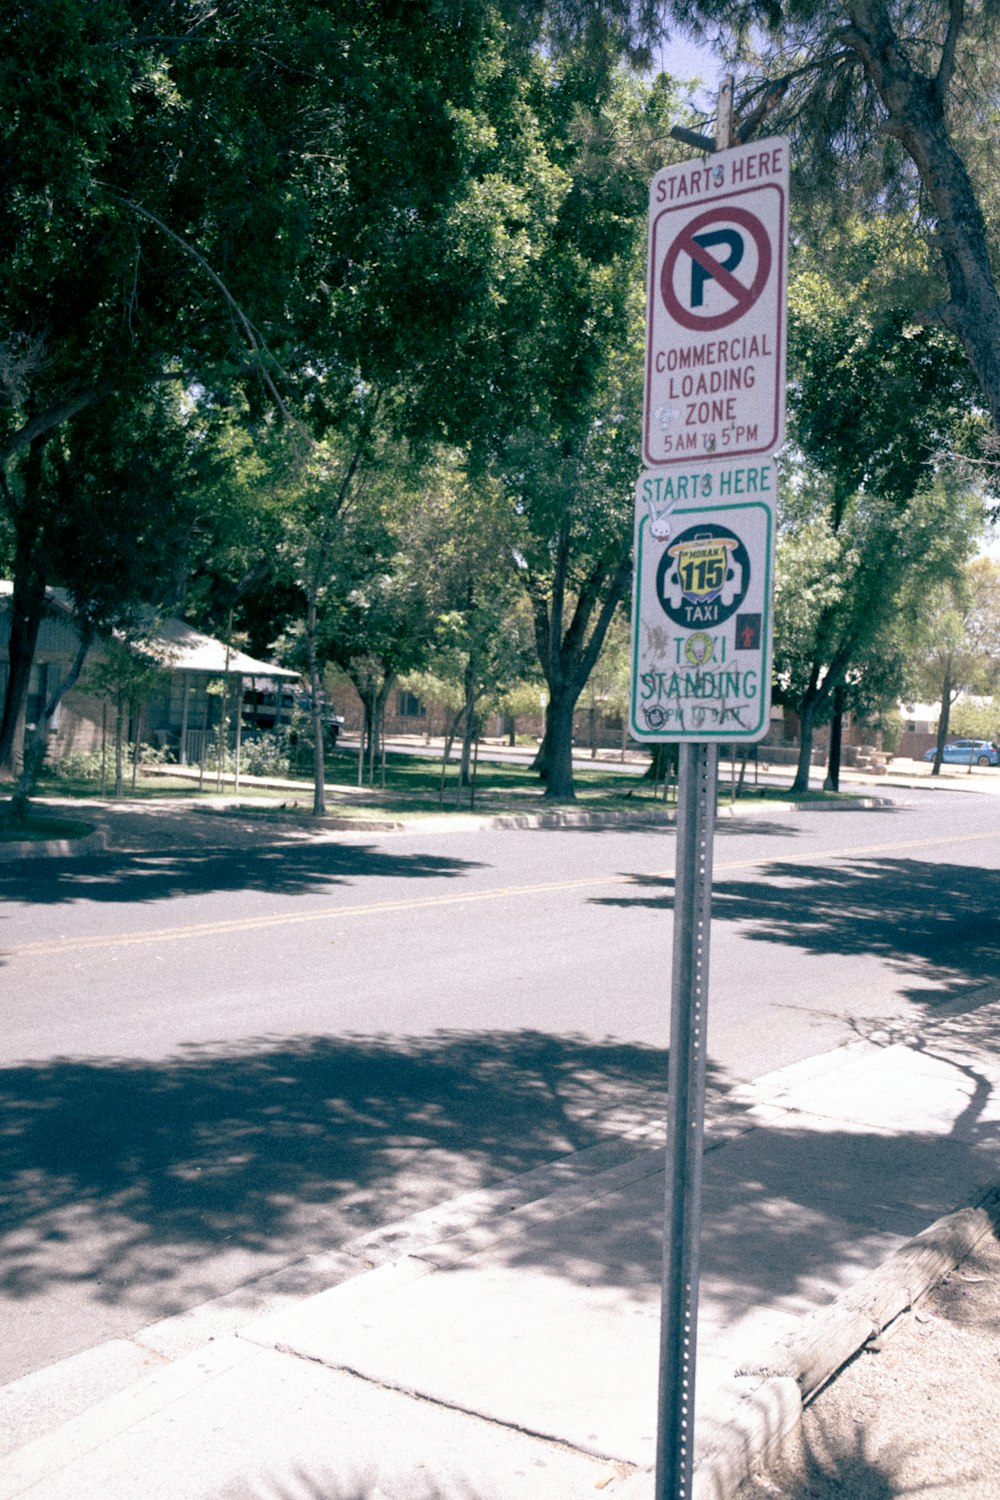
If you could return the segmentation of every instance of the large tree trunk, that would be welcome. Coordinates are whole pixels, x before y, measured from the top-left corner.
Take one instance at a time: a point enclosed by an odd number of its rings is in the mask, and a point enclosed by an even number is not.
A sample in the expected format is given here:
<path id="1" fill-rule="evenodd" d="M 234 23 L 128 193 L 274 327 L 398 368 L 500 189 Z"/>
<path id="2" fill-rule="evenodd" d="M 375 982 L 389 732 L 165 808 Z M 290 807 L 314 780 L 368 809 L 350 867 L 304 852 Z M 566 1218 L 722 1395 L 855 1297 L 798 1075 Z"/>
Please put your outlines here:
<path id="1" fill-rule="evenodd" d="M 313 816 L 323 817 L 326 811 L 325 794 L 325 752 L 322 713 L 322 686 L 317 645 L 318 611 L 318 578 L 310 588 L 307 607 L 306 628 L 307 656 L 311 698 L 311 716 L 314 744 L 314 767 Z"/>
<path id="2" fill-rule="evenodd" d="M 676 779 L 679 762 L 679 746 L 675 744 L 655 743 L 651 748 L 651 762 L 643 774 L 642 781 L 651 780 L 656 785 L 665 780 L 666 776 L 672 773 Z"/>
<path id="3" fill-rule="evenodd" d="M 824 790 L 839 791 L 839 782 L 841 765 L 843 726 L 846 693 L 842 683 L 834 691 L 834 711 L 831 726 L 827 773 L 824 783 Z"/>
<path id="4" fill-rule="evenodd" d="M 24 466 L 24 492 L 15 514 L 15 540 L 8 654 L 8 678 L 0 725 L 0 777 L 15 779 L 19 773 L 23 754 L 27 698 L 38 635 L 45 608 L 45 575 L 43 559 L 44 523 L 40 520 L 43 488 L 42 440 L 36 439 L 30 446 Z"/>
<path id="5" fill-rule="evenodd" d="M 24 764 L 8 808 L 8 816 L 13 819 L 25 819 L 36 778 L 43 765 L 56 712 L 63 697 L 77 682 L 89 651 L 92 638 L 90 631 L 84 631 L 81 635 L 76 656 L 67 674 L 57 685 L 44 704 L 35 730 L 24 756 Z"/>
<path id="6" fill-rule="evenodd" d="M 935 244 L 941 255 L 951 294 L 947 305 L 934 311 L 936 318 L 957 335 L 979 380 L 996 427 L 1000 428 L 1000 301 L 992 272 L 985 222 L 964 162 L 952 142 L 946 119 L 946 101 L 955 65 L 955 48 L 964 19 L 961 4 L 952 4 L 948 31 L 936 78 L 931 80 L 913 67 L 898 39 L 886 0 L 848 0 L 846 8 L 853 24 L 841 32 L 842 41 L 855 50 L 888 115 L 882 130 L 898 139 L 918 168 L 924 193 L 936 220 Z"/>
<path id="7" fill-rule="evenodd" d="M 27 700 L 37 640 L 44 609 L 44 584 L 38 597 L 32 588 L 27 599 L 19 593 L 15 576 L 15 589 L 12 601 L 8 650 L 9 671 L 0 729 L 0 777 L 13 780 L 19 773 L 23 755 Z"/>
<path id="8" fill-rule="evenodd" d="M 469 655 L 464 676 L 464 702 L 463 709 L 464 721 L 463 738 L 459 784 L 460 788 L 468 788 L 471 780 L 472 746 L 476 728 L 476 708 L 478 697 L 476 685 L 477 677 L 477 665 L 474 651 Z"/>
<path id="9" fill-rule="evenodd" d="M 547 781 L 549 765 L 549 721 L 548 700 L 545 701 L 542 728 L 542 735 L 536 752 L 531 763 L 530 769 L 536 773 L 543 782 Z"/>
<path id="10" fill-rule="evenodd" d="M 801 725 L 801 740 L 798 766 L 792 790 L 796 792 L 808 791 L 813 737 L 816 725 L 820 722 L 831 694 L 837 694 L 857 644 L 853 636 L 847 636 L 833 653 L 824 674 L 821 662 L 813 661 L 808 685 L 797 708 Z"/>
<path id="11" fill-rule="evenodd" d="M 566 687 L 552 695 L 548 704 L 544 747 L 546 754 L 545 790 L 544 799 L 550 801 L 575 801 L 572 761 L 573 735 L 573 719 L 577 696 Z"/>
<path id="12" fill-rule="evenodd" d="M 375 711 L 375 725 L 376 739 L 375 743 L 381 760 L 383 789 L 385 784 L 385 718 L 387 705 L 397 679 L 397 673 L 387 671 L 376 696 Z"/>
<path id="13" fill-rule="evenodd" d="M 446 722 L 444 728 L 444 740 L 439 791 L 439 803 L 443 806 L 447 775 L 447 770 L 455 737 L 465 708 L 460 708 Z"/>
<path id="14" fill-rule="evenodd" d="M 125 705 L 123 692 L 119 689 L 116 706 L 115 743 L 115 770 L 114 797 L 120 800 L 123 796 L 123 785 L 124 721 Z M 201 755 L 202 779 L 204 774 L 204 764 L 205 754 L 203 746 Z M 198 784 L 200 791 L 202 783 Z"/>
<path id="15" fill-rule="evenodd" d="M 935 753 L 931 771 L 932 776 L 939 776 L 943 759 L 943 749 L 948 737 L 950 718 L 950 710 L 956 691 L 951 679 L 950 673 L 946 672 L 942 687 Z"/>
<path id="16" fill-rule="evenodd" d="M 533 611 L 539 660 L 549 691 L 543 739 L 533 765 L 545 783 L 545 801 L 571 801 L 575 799 L 572 768 L 573 714 L 604 642 L 613 615 L 623 597 L 631 576 L 631 553 L 621 556 L 616 563 L 598 561 L 579 589 L 568 627 L 563 633 L 563 611 L 569 562 L 569 532 L 561 539 L 550 599 L 529 581 L 528 589 Z M 590 628 L 595 609 L 598 617 Z"/>
<path id="17" fill-rule="evenodd" d="M 816 715 L 816 708 L 810 704 L 804 705 L 800 713 L 800 738 L 799 755 L 796 773 L 791 789 L 792 793 L 806 793 L 809 789 L 809 776 L 811 764 Z"/>

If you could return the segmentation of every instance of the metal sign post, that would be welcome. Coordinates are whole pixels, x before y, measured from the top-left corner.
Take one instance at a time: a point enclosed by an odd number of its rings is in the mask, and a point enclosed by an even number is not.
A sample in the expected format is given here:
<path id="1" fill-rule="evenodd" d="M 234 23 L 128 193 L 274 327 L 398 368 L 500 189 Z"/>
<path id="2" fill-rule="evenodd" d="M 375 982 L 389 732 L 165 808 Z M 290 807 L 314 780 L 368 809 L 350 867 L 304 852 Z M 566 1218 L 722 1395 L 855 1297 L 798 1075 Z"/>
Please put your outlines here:
<path id="1" fill-rule="evenodd" d="M 772 456 L 784 433 L 784 274 L 787 231 L 788 142 L 778 139 L 732 149 L 732 80 L 727 80 L 719 96 L 715 155 L 662 170 L 651 183 L 646 388 L 643 436 L 644 472 L 637 487 L 630 728 L 635 738 L 680 745 L 669 1063 L 664 1250 L 655 1500 L 691 1500 L 694 1467 L 695 1393 L 713 847 L 719 743 L 757 742 L 766 732 L 770 715 L 771 623 L 776 475 Z"/>
<path id="2" fill-rule="evenodd" d="M 690 1496 L 693 1470 L 695 1377 L 707 1025 L 713 838 L 717 781 L 717 746 L 710 744 L 681 744 L 679 752 L 679 799 L 674 917 L 671 1023 L 668 1082 L 665 1233 L 655 1500 L 686 1500 Z"/>

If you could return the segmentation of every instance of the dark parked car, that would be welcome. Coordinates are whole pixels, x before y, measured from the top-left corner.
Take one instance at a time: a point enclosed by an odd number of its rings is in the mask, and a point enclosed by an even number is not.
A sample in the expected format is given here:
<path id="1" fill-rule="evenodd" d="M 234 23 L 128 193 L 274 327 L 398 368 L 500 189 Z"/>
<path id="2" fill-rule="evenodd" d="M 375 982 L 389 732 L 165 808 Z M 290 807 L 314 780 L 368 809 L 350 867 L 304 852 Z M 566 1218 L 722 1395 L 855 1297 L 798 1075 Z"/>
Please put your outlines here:
<path id="1" fill-rule="evenodd" d="M 297 688 L 283 688 L 279 691 L 252 689 L 245 692 L 243 716 L 244 723 L 250 731 L 259 730 L 267 731 L 291 727 L 296 710 L 311 716 L 312 706 L 311 696 Z M 344 719 L 329 706 L 323 706 L 322 719 L 328 743 L 335 746 Z"/>

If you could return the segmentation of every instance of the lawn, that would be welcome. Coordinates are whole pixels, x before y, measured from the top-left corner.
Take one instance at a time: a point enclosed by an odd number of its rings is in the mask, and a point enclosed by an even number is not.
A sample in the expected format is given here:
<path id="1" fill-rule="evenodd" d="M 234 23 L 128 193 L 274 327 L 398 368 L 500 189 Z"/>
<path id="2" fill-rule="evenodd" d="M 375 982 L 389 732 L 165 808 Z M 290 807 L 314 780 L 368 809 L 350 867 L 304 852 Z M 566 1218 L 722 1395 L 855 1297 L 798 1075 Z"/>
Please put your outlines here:
<path id="1" fill-rule="evenodd" d="M 450 762 L 442 798 L 440 756 L 387 753 L 383 789 L 381 766 L 376 767 L 375 786 L 357 786 L 357 755 L 352 751 L 334 751 L 327 759 L 327 810 L 330 817 L 417 819 L 431 815 L 466 813 L 472 808 L 479 813 L 541 811 L 554 805 L 544 800 L 544 786 L 528 765 L 479 760 L 474 788 L 460 788 L 457 759 Z M 629 775 L 598 761 L 574 768 L 577 809 L 629 812 L 664 805 L 662 783 L 656 787 L 637 773 Z M 294 775 L 272 790 L 243 777 L 240 798 L 257 803 L 259 815 L 308 816 L 312 802 L 312 779 Z M 139 799 L 175 800 L 218 796 L 219 787 L 215 771 L 207 769 L 201 787 L 194 771 L 184 777 L 160 771 L 139 776 L 134 796 Z M 48 773 L 39 780 L 38 794 L 91 799 L 101 797 L 99 782 Z M 788 787 L 751 785 L 751 770 L 740 796 L 741 802 L 789 801 Z M 727 764 L 719 773 L 719 805 L 732 802 L 733 789 Z M 796 801 L 824 801 L 839 795 L 816 790 L 797 797 Z M 225 776 L 220 790 L 228 797 L 234 793 L 232 774 Z M 676 805 L 676 789 L 671 785 L 665 805 Z M 133 795 L 126 780 L 126 796 Z"/>

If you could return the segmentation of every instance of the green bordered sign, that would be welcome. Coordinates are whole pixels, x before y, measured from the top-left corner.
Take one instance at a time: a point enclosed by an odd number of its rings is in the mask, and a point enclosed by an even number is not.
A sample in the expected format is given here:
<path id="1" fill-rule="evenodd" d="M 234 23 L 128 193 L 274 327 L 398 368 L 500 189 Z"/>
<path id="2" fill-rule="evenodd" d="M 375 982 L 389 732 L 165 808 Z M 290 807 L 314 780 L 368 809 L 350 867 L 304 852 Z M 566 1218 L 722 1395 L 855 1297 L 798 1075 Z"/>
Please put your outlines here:
<path id="1" fill-rule="evenodd" d="M 754 462 L 692 464 L 687 471 L 656 471 L 642 474 L 636 488 L 632 666 L 630 731 L 637 740 L 649 742 L 756 742 L 768 732 L 771 705 L 772 611 L 776 469 L 771 459 Z"/>

